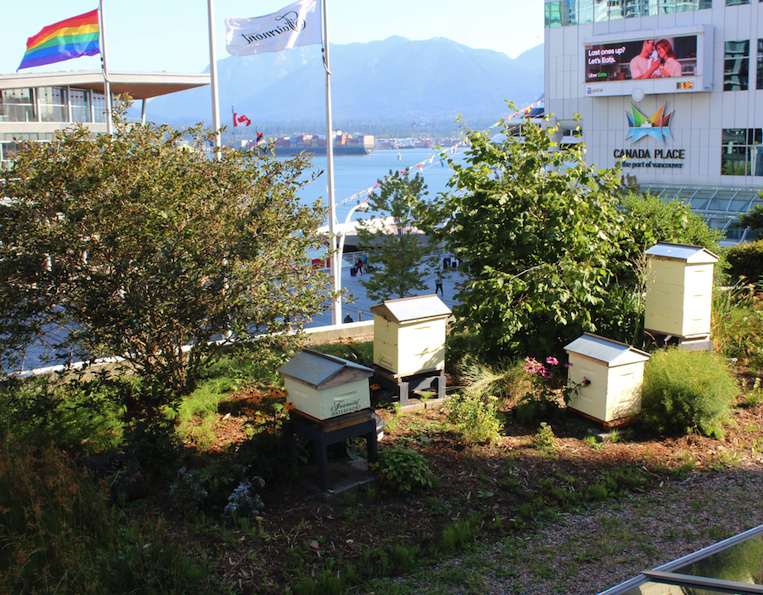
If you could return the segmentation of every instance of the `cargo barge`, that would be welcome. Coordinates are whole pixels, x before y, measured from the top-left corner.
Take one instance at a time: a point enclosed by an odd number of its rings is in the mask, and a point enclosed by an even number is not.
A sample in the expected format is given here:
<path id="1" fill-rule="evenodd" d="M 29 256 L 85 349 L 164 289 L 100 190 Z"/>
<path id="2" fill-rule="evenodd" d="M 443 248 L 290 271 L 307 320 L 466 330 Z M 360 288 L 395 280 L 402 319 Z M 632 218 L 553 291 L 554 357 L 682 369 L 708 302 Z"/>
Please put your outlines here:
<path id="1" fill-rule="evenodd" d="M 272 146 L 276 155 L 294 155 L 302 152 L 311 153 L 315 155 L 326 155 L 327 151 L 325 136 L 318 135 L 300 134 L 275 139 Z M 347 155 L 363 155 L 373 153 L 375 140 L 373 135 L 349 135 L 339 133 L 335 136 L 333 153 L 338 156 Z"/>

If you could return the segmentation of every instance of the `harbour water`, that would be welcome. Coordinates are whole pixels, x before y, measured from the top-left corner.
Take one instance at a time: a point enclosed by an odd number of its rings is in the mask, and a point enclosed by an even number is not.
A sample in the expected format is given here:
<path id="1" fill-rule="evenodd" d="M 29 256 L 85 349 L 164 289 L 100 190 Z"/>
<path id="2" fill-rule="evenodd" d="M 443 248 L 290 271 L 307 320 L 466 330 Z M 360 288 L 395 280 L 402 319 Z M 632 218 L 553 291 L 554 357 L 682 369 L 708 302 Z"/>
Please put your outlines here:
<path id="1" fill-rule="evenodd" d="M 334 158 L 334 177 L 336 216 L 338 222 L 343 223 L 351 208 L 366 199 L 368 190 L 392 171 L 400 171 L 408 169 L 412 175 L 417 172 L 422 172 L 427 186 L 428 198 L 433 198 L 437 193 L 445 191 L 447 183 L 453 172 L 447 165 L 441 166 L 440 153 L 445 150 L 448 156 L 459 162 L 463 157 L 464 147 L 457 147 L 455 155 L 449 147 L 441 150 L 429 149 L 377 150 L 367 155 L 339 156 Z M 317 156 L 312 158 L 312 170 L 325 172 L 320 177 L 300 190 L 299 196 L 306 203 L 312 203 L 319 199 L 326 205 L 327 195 L 327 160 L 325 156 Z M 356 212 L 352 219 L 362 218 L 362 212 Z M 427 161 L 434 156 L 432 163 Z"/>

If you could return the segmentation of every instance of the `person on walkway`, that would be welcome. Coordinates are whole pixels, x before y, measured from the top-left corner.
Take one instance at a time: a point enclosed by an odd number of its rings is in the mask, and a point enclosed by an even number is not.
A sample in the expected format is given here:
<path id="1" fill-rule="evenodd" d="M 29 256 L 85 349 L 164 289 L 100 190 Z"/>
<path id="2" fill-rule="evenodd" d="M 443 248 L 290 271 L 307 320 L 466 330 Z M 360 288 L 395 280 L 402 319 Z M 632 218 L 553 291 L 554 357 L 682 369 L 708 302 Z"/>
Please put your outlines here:
<path id="1" fill-rule="evenodd" d="M 443 287 L 442 278 L 438 277 L 437 278 L 435 282 L 435 294 L 436 296 L 439 291 L 441 294 L 443 298 L 444 296 L 444 292 Z"/>
<path id="2" fill-rule="evenodd" d="M 355 266 L 360 274 L 362 275 L 363 273 L 363 262 L 360 256 L 358 256 L 355 262 Z"/>
<path id="3" fill-rule="evenodd" d="M 345 317 L 343 322 L 345 323 L 345 324 L 354 322 L 353 318 L 348 314 Z"/>

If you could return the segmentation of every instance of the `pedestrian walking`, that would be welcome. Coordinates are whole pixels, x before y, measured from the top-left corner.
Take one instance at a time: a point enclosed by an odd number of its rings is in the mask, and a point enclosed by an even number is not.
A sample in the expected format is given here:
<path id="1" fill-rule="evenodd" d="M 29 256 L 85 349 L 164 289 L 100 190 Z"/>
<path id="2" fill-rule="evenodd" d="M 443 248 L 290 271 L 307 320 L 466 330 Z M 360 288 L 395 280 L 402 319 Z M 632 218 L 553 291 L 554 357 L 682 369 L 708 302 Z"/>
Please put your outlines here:
<path id="1" fill-rule="evenodd" d="M 444 296 L 444 292 L 443 287 L 442 278 L 438 277 L 435 282 L 435 294 L 436 296 L 439 291 L 443 298 Z"/>

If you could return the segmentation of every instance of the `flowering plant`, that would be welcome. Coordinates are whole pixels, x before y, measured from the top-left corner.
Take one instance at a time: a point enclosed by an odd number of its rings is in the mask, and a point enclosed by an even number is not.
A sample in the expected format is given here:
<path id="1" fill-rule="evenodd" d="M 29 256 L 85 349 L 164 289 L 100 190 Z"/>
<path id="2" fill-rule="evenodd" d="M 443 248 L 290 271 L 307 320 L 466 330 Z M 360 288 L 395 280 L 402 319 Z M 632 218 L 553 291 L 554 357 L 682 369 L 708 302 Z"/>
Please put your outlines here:
<path id="1" fill-rule="evenodd" d="M 582 384 L 568 384 L 566 370 L 573 365 L 569 363 L 562 364 L 555 356 L 547 356 L 544 364 L 531 357 L 525 358 L 524 370 L 532 375 L 532 384 L 530 390 L 520 400 L 517 406 L 517 419 L 523 423 L 534 424 L 544 420 L 557 421 L 562 417 L 562 409 L 560 405 L 560 397 L 566 406 L 581 386 L 587 386 L 589 382 L 584 378 Z"/>

